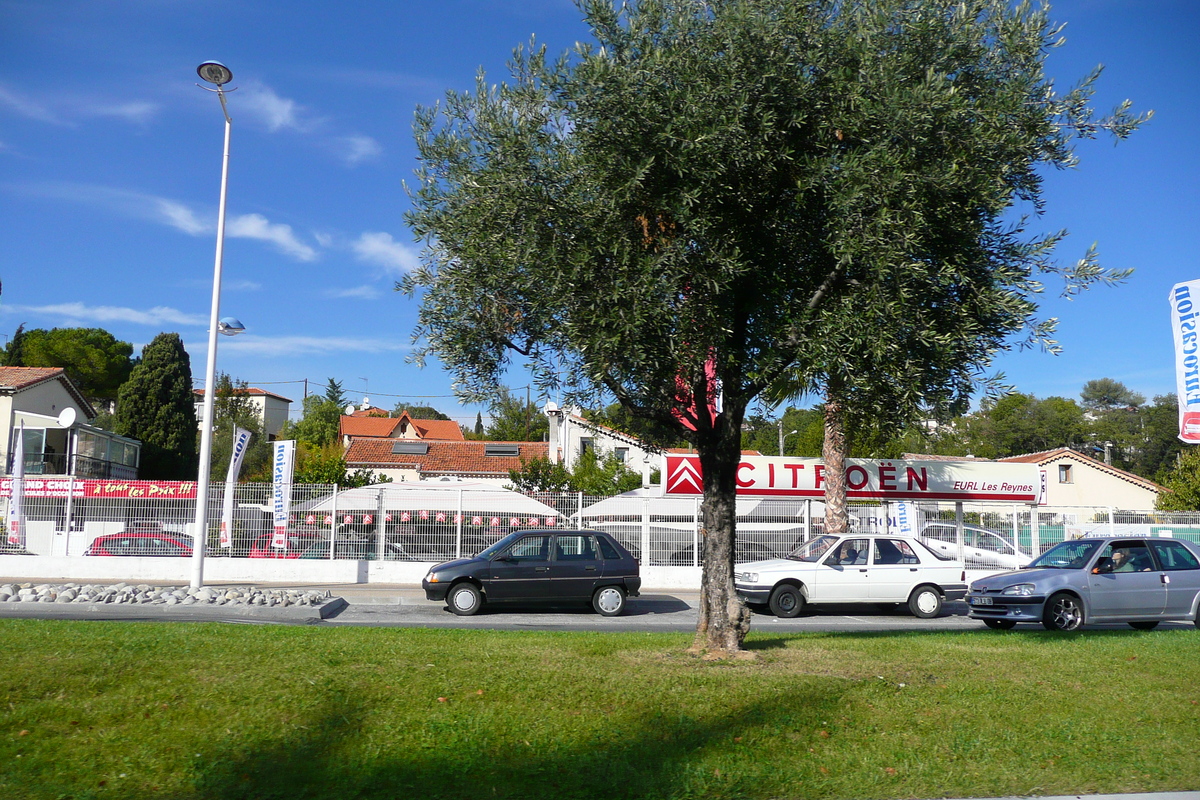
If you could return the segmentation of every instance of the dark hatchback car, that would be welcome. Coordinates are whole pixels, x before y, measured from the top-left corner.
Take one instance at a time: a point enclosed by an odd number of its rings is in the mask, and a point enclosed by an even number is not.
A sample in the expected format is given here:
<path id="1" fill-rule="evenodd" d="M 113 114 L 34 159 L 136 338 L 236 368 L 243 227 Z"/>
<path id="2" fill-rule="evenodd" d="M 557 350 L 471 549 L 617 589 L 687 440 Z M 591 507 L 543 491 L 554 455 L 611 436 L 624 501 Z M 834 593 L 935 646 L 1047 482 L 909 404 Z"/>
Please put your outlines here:
<path id="1" fill-rule="evenodd" d="M 422 583 L 428 600 L 446 601 L 452 613 L 464 616 L 476 613 L 485 604 L 508 602 L 562 604 L 578 602 L 589 603 L 602 616 L 616 616 L 624 612 L 627 596 L 638 596 L 641 584 L 637 560 L 615 539 L 603 532 L 529 530 L 510 534 L 473 557 L 446 562 L 432 567 Z"/>

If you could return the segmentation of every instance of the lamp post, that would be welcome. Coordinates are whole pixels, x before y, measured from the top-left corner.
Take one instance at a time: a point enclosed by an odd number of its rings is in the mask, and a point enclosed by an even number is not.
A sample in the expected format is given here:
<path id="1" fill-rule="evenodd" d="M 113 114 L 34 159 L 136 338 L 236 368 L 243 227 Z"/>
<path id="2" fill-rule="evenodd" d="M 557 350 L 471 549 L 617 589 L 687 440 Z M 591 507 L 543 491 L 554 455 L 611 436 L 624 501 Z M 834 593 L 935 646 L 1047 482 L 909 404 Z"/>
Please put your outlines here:
<path id="1" fill-rule="evenodd" d="M 231 71 L 220 62 L 206 61 L 197 67 L 197 75 L 217 88 L 200 87 L 218 94 L 225 120 L 222 171 L 217 227 L 216 248 L 208 342 L 204 399 L 203 403 L 197 484 L 194 545 L 193 550 L 191 588 L 200 588 L 203 583 L 204 556 L 207 544 L 207 528 L 210 462 L 212 448 L 215 370 L 218 332 L 222 332 L 219 308 L 224 240 L 231 125 L 226 102 L 224 85 L 233 79 Z"/>
<path id="2" fill-rule="evenodd" d="M 793 430 L 784 435 L 783 428 L 783 420 L 782 417 L 777 421 L 778 431 L 778 456 L 784 456 L 784 444 L 787 437 L 792 435 L 798 433 L 798 430 Z"/>

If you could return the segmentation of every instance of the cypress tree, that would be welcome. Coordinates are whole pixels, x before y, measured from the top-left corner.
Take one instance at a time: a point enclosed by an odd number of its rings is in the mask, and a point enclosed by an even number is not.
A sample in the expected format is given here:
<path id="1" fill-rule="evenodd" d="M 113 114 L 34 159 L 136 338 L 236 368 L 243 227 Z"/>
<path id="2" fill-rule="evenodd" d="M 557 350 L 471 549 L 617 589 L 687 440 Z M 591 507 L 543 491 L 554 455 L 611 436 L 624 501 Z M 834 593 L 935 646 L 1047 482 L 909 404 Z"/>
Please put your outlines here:
<path id="1" fill-rule="evenodd" d="M 139 476 L 144 479 L 173 480 L 195 479 L 197 475 L 197 426 L 192 389 L 192 376 L 189 357 L 178 333 L 161 333 L 143 348 L 141 360 L 133 369 L 128 380 L 120 389 L 114 423 L 115 433 L 141 440 L 143 444 Z"/>

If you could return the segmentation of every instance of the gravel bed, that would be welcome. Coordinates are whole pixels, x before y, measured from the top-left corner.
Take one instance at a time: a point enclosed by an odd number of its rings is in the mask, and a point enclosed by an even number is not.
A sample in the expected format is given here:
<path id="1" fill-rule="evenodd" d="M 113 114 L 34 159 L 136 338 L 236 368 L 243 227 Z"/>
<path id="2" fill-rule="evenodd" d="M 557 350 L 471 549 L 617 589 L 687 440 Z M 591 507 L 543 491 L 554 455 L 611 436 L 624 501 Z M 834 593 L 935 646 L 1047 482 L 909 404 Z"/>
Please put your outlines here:
<path id="1" fill-rule="evenodd" d="M 218 587 L 203 587 L 196 589 L 186 586 L 154 586 L 147 584 L 83 584 L 73 583 L 57 584 L 9 583 L 0 585 L 0 602 L 21 603 L 158 605 L 244 606 L 282 607 L 297 606 L 321 606 L 332 598 L 328 590 L 265 589 L 253 587 L 222 588 Z"/>

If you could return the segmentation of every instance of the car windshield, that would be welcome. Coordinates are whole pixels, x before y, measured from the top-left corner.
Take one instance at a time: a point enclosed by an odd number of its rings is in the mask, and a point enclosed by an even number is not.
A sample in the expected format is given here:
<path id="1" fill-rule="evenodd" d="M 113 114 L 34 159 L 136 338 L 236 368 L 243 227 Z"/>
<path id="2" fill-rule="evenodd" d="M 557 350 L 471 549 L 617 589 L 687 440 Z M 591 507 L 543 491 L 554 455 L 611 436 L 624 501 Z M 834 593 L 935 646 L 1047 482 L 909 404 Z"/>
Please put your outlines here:
<path id="1" fill-rule="evenodd" d="M 1094 540 L 1072 540 L 1062 542 L 1051 548 L 1030 563 L 1025 569 L 1045 568 L 1052 569 L 1081 569 L 1087 566 L 1092 557 L 1100 546 L 1101 542 Z"/>
<path id="2" fill-rule="evenodd" d="M 787 556 L 788 559 L 806 562 L 816 562 L 837 542 L 839 537 L 831 535 L 824 535 L 800 545 Z"/>
<path id="3" fill-rule="evenodd" d="M 517 532 L 508 535 L 502 538 L 490 546 L 478 553 L 479 557 L 490 559 L 503 550 L 519 536 L 521 532 Z"/>

